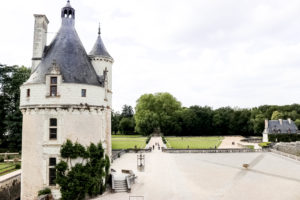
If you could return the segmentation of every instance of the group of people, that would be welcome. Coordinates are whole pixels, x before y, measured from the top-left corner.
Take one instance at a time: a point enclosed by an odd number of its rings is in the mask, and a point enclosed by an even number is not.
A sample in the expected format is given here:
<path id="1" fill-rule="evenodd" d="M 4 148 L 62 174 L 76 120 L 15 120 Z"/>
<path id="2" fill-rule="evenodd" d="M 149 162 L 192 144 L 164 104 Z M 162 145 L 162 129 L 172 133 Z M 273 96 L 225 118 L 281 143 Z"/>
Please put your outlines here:
<path id="1" fill-rule="evenodd" d="M 158 142 L 156 142 L 154 146 L 153 144 L 152 150 L 156 149 L 155 148 L 155 146 L 158 146 L 158 150 L 160 150 L 160 146 Z"/>

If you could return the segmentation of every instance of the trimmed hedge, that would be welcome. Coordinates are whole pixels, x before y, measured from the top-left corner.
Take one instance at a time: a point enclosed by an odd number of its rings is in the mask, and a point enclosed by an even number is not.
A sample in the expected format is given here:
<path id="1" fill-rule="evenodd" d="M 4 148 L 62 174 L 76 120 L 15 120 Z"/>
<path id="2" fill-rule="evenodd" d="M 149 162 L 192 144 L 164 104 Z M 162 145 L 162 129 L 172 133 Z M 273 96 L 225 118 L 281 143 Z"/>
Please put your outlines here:
<path id="1" fill-rule="evenodd" d="M 269 134 L 268 137 L 270 142 L 289 142 L 300 141 L 300 134 Z"/>

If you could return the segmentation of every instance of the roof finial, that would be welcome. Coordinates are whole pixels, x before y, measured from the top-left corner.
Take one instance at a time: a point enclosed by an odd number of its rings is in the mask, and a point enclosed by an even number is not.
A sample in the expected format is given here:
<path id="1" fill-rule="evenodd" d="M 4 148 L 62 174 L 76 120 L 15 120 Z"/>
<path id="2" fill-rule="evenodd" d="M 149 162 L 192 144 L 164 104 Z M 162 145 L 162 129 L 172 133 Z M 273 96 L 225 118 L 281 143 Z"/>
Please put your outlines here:
<path id="1" fill-rule="evenodd" d="M 100 27 L 100 23 L 99 21 L 98 34 L 99 36 L 101 33 Z"/>

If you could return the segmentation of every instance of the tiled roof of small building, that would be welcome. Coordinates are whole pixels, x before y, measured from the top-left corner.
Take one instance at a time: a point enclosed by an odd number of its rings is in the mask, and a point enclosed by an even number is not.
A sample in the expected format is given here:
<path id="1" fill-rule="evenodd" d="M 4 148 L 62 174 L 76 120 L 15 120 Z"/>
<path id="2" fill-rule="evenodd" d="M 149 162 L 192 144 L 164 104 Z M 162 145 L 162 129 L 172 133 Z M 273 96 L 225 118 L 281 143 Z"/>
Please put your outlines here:
<path id="1" fill-rule="evenodd" d="M 294 122 L 292 120 L 269 120 L 268 123 L 268 127 L 265 131 L 265 133 L 297 133 L 298 131 L 298 129 Z M 282 121 L 282 123 L 280 122 Z"/>

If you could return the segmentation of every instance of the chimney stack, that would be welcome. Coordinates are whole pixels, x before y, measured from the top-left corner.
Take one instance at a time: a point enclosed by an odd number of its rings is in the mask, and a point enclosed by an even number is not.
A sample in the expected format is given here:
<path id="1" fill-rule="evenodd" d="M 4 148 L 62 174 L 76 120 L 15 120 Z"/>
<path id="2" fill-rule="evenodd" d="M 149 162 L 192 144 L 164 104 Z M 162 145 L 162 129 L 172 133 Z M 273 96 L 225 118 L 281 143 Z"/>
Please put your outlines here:
<path id="1" fill-rule="evenodd" d="M 281 119 L 279 119 L 280 125 L 283 125 L 283 120 Z"/>
<path id="2" fill-rule="evenodd" d="M 288 118 L 288 123 L 291 124 L 291 118 Z"/>
<path id="3" fill-rule="evenodd" d="M 44 49 L 47 43 L 47 30 L 49 22 L 46 16 L 44 15 L 35 14 L 34 17 L 35 18 L 34 31 L 33 48 L 32 65 L 31 72 L 33 72 L 41 61 L 43 55 Z"/>
<path id="4" fill-rule="evenodd" d="M 265 129 L 268 129 L 268 119 L 265 119 Z"/>

